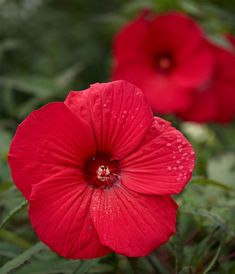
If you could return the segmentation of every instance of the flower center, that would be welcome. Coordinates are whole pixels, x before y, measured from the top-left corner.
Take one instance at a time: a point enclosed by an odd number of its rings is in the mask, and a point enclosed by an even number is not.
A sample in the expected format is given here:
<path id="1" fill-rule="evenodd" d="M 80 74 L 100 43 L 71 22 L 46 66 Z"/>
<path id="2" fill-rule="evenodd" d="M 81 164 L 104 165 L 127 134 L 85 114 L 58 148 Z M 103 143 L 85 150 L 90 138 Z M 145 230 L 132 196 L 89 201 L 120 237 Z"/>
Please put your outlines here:
<path id="1" fill-rule="evenodd" d="M 87 182 L 94 187 L 102 188 L 106 188 L 110 187 L 114 184 L 118 183 L 120 180 L 120 166 L 118 161 L 113 159 L 109 155 L 102 153 L 100 153 L 88 159 L 86 162 L 84 169 Z"/>
<path id="2" fill-rule="evenodd" d="M 169 70 L 169 69 L 171 66 L 171 61 L 170 59 L 166 57 L 162 57 L 159 61 L 159 64 L 158 64 L 161 69 L 164 70 Z"/>
<path id="3" fill-rule="evenodd" d="M 108 167 L 103 165 L 99 166 L 96 172 L 97 172 L 97 178 L 102 181 L 104 181 L 108 180 L 110 173 L 110 171 Z"/>
<path id="4" fill-rule="evenodd" d="M 155 61 L 155 66 L 156 66 L 158 71 L 165 74 L 170 72 L 174 67 L 175 66 L 175 62 L 173 57 L 171 53 L 164 53 L 156 56 Z"/>

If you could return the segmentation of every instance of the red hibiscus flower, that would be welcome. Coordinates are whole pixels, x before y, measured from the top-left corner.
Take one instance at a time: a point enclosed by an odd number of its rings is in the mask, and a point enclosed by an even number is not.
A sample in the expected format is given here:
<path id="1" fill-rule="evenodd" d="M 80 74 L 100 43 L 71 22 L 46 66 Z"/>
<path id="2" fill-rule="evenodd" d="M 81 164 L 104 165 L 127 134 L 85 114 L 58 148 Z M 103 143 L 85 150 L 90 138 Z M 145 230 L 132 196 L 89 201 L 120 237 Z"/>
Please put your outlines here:
<path id="1" fill-rule="evenodd" d="M 14 181 L 17 186 L 29 201 L 29 213 L 32 225 L 41 240 L 61 255 L 68 258 L 91 258 L 101 256 L 114 251 L 129 256 L 144 256 L 160 245 L 166 242 L 175 231 L 177 205 L 169 195 L 181 192 L 191 176 L 194 163 L 194 153 L 191 146 L 181 133 L 175 129 L 167 122 L 159 118 L 153 118 L 152 112 L 143 95 L 139 89 L 125 81 L 118 81 L 105 84 L 94 84 L 89 89 L 78 92 L 70 92 L 64 103 L 62 102 L 51 103 L 29 115 L 18 128 L 9 152 L 9 161 Z"/>
<path id="2" fill-rule="evenodd" d="M 235 114 L 235 55 L 234 53 L 208 42 L 215 57 L 216 61 L 213 74 L 211 78 L 193 92 L 191 99 L 191 103 L 188 109 L 184 111 L 179 114 L 184 120 L 188 120 L 198 122 L 220 122 L 218 123 L 230 122 L 233 118 Z"/>
<path id="3" fill-rule="evenodd" d="M 210 77 L 213 66 L 213 57 L 207 45 L 204 41 L 202 32 L 198 25 L 191 19 L 185 15 L 174 12 L 163 15 L 157 16 L 144 12 L 141 16 L 122 29 L 118 34 L 114 42 L 114 69 L 112 77 L 114 80 L 119 79 L 127 80 L 141 88 L 151 105 L 154 112 L 165 113 L 171 113 L 184 109 L 188 106 L 192 89 L 203 83 Z"/>

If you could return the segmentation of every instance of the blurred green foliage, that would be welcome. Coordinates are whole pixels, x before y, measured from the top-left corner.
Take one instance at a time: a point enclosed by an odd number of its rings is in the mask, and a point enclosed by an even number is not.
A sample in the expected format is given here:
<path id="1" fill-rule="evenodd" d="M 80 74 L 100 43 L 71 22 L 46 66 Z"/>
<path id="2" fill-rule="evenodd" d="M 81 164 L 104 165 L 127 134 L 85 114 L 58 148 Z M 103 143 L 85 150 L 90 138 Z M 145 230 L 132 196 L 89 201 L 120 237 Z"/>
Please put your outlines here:
<path id="1" fill-rule="evenodd" d="M 159 13 L 175 9 L 186 12 L 200 23 L 209 37 L 223 46 L 227 46 L 221 35 L 230 32 L 235 33 L 235 0 L 181 0 L 177 1 L 169 0 L 104 0 L 100 1 L 92 0 L 83 1 L 79 0 L 64 1 L 60 0 L 0 0 L 0 274 L 9 273 L 23 274 L 82 273 L 158 273 L 166 274 L 175 273 L 194 273 L 235 274 L 235 124 L 221 126 L 212 124 L 208 125 L 198 125 L 179 121 L 174 117 L 166 117 L 184 132 L 195 148 L 197 156 L 197 164 L 192 181 L 183 193 L 175 199 L 181 205 L 178 218 L 178 231 L 168 244 L 161 247 L 147 257 L 132 259 L 113 254 L 103 258 L 85 261 L 75 260 L 76 261 L 65 260 L 52 252 L 38 240 L 29 222 L 24 200 L 20 193 L 14 188 L 7 163 L 7 155 L 11 139 L 18 124 L 33 110 L 50 101 L 63 100 L 70 89 L 78 90 L 86 88 L 92 83 L 108 81 L 112 64 L 111 55 L 112 50 L 111 46 L 113 37 L 118 29 L 145 8 L 151 8 Z"/>

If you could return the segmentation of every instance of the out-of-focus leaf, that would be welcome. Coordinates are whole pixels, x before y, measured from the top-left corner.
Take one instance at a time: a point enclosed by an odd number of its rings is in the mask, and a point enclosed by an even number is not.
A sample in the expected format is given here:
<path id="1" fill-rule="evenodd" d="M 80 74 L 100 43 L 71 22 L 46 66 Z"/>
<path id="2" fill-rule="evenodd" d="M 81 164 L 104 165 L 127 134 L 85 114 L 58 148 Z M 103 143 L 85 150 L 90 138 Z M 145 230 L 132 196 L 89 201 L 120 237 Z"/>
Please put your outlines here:
<path id="1" fill-rule="evenodd" d="M 24 239 L 13 233 L 2 228 L 0 231 L 0 239 L 5 240 L 3 241 L 8 241 L 10 243 L 14 244 L 20 248 L 25 249 L 29 248 L 32 245 Z M 1 274 L 1 271 L 0 273 Z"/>
<path id="2" fill-rule="evenodd" d="M 144 9 L 152 9 L 153 7 L 153 2 L 150 0 L 135 0 L 137 1 L 126 2 L 123 9 L 123 13 L 134 15 Z"/>
<path id="3" fill-rule="evenodd" d="M 47 98 L 54 95 L 56 92 L 56 85 L 54 81 L 49 79 L 37 77 L 20 78 L 16 76 L 12 77 L 4 76 L 0 77 L 0 84 L 4 86 L 10 86 L 15 89 L 17 89 L 25 93 L 30 95 L 34 95 L 40 98 Z"/>
<path id="4" fill-rule="evenodd" d="M 75 77 L 76 76 L 82 71 L 83 67 L 81 64 L 76 63 L 76 64 L 66 69 L 66 70 L 56 77 L 55 82 L 57 86 L 62 87 L 67 87 Z"/>
<path id="5" fill-rule="evenodd" d="M 213 258 L 207 267 L 204 271 L 203 274 L 207 274 L 213 267 L 218 259 L 218 258 L 220 254 L 223 243 L 223 242 L 222 240 Z"/>
<path id="6" fill-rule="evenodd" d="M 183 10 L 188 13 L 195 16 L 199 16 L 201 15 L 201 11 L 198 5 L 199 4 L 193 1 L 182 0 L 184 1 L 180 1 L 180 5 Z"/>
<path id="7" fill-rule="evenodd" d="M 9 259 L 13 259 L 15 256 L 19 255 L 22 251 L 23 250 L 19 248 L 12 244 L 5 242 L 1 241 L 0 244 L 0 256 L 5 257 Z"/>
<path id="8" fill-rule="evenodd" d="M 43 250 L 45 250 L 48 248 L 41 242 L 39 242 L 27 250 L 23 253 L 18 256 L 12 260 L 8 262 L 2 267 L 0 269 L 0 274 L 7 274 L 9 273 L 27 261 L 33 256 L 39 252 Z"/>
<path id="9" fill-rule="evenodd" d="M 55 274 L 53 273 L 58 274 L 58 273 L 63 274 L 72 274 L 75 268 L 79 263 L 79 261 L 72 261 L 63 259 L 58 257 L 57 259 L 41 260 L 40 259 L 36 260 L 31 260 L 30 264 L 26 264 L 15 270 L 14 269 L 14 274 Z"/>
<path id="10" fill-rule="evenodd" d="M 235 188 L 235 172 L 234 168 L 235 162 L 235 153 L 230 152 L 222 154 L 216 156 L 209 160 L 208 167 L 208 176 L 214 180 L 217 180 L 223 182 L 230 185 L 231 187 Z"/>
<path id="11" fill-rule="evenodd" d="M 148 257 L 149 261 L 150 259 L 151 264 L 155 265 L 154 266 L 154 269 L 157 271 L 159 271 L 159 273 L 164 274 L 170 274 L 170 273 L 162 264 L 158 259 L 157 257 L 151 254 Z"/>
<path id="12" fill-rule="evenodd" d="M 78 268 L 77 267 L 73 273 L 74 274 L 85 274 L 89 272 L 89 270 L 99 264 L 100 258 L 96 258 L 98 259 L 87 260 L 89 261 L 84 261 L 80 264 Z"/>
<path id="13" fill-rule="evenodd" d="M 214 43 L 221 47 L 230 51 L 230 52 L 234 52 L 232 51 L 234 50 L 232 46 L 229 42 L 225 37 L 222 37 L 222 35 L 217 35 L 213 34 L 215 35 L 208 35 L 208 37 L 212 42 L 213 43 Z"/>
<path id="14" fill-rule="evenodd" d="M 214 180 L 205 178 L 202 178 L 198 177 L 200 178 L 195 178 L 191 180 L 191 183 L 203 185 L 210 185 L 221 188 L 225 190 L 230 191 L 235 194 L 235 187 L 231 187 L 231 186 Z"/>
<path id="15" fill-rule="evenodd" d="M 27 206 L 28 202 L 26 200 L 24 201 L 16 207 L 9 213 L 7 215 L 0 223 L 0 231 L 2 227 L 16 214 L 20 211 L 26 206 Z"/>

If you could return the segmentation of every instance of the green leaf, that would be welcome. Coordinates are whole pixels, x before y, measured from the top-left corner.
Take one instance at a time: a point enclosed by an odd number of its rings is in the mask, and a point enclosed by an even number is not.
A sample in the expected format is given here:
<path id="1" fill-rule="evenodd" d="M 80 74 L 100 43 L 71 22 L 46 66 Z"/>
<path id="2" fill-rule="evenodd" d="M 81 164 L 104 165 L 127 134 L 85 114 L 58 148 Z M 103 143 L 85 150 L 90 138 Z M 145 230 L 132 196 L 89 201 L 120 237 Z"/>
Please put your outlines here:
<path id="1" fill-rule="evenodd" d="M 14 274 L 54 274 L 52 273 L 59 274 L 57 273 L 64 274 L 72 274 L 74 270 L 77 266 L 79 261 L 77 260 L 67 260 L 57 256 L 57 258 L 53 258 L 48 251 L 48 254 L 44 254 L 49 258 L 47 260 L 43 259 L 36 255 L 34 258 L 30 259 L 30 264 L 25 264 L 19 267 L 18 269 L 14 270 Z"/>
<path id="2" fill-rule="evenodd" d="M 57 87 L 54 81 L 50 79 L 41 77 L 20 77 L 12 76 L 6 77 L 8 76 L 0 77 L 0 83 L 4 86 L 11 87 L 19 90 L 26 94 L 32 95 L 36 96 L 40 98 L 47 98 L 51 96 L 56 94 L 57 90 Z"/>
<path id="3" fill-rule="evenodd" d="M 162 274 L 170 274 L 170 273 L 162 264 L 154 254 L 150 254 L 150 256 L 149 254 L 147 258 L 146 256 L 147 259 L 154 268 L 156 271 L 157 273 L 157 271 Z"/>
<path id="4" fill-rule="evenodd" d="M 206 274 L 212 269 L 216 262 L 219 256 L 223 245 L 223 241 L 222 240 L 213 258 L 207 267 L 204 271 L 203 274 Z"/>
<path id="5" fill-rule="evenodd" d="M 88 273 L 89 270 L 99 264 L 99 262 L 101 259 L 102 258 L 98 258 L 96 259 L 95 259 L 84 261 L 83 262 L 73 273 L 74 274 L 84 274 Z"/>
<path id="6" fill-rule="evenodd" d="M 45 250 L 48 248 L 41 242 L 39 242 L 12 260 L 8 262 L 2 267 L 0 269 L 0 274 L 7 274 L 9 273 L 18 267 L 23 264 L 40 251 Z"/>
<path id="7" fill-rule="evenodd" d="M 235 193 L 235 188 L 232 187 L 228 185 L 214 180 L 208 179 L 201 177 L 197 178 L 193 179 L 192 178 L 191 183 L 203 185 L 210 185 L 218 187 L 224 189 L 222 190 L 230 191 L 234 193 Z"/>
<path id="8" fill-rule="evenodd" d="M 27 206 L 28 203 L 25 199 L 24 201 L 12 210 L 0 223 L 0 231 L 2 227 L 16 214 L 20 211 L 26 206 Z"/>
<path id="9" fill-rule="evenodd" d="M 24 239 L 12 232 L 8 231 L 4 229 L 1 229 L 0 232 L 0 239 L 5 240 L 3 241 L 8 241 L 8 242 L 13 244 L 23 249 L 26 249 L 30 247 L 32 245 Z"/>

